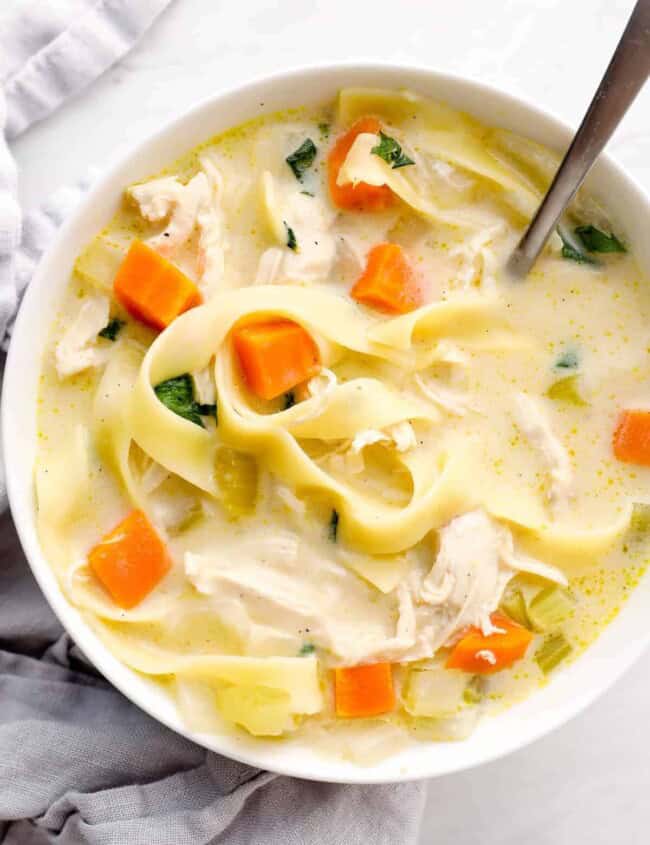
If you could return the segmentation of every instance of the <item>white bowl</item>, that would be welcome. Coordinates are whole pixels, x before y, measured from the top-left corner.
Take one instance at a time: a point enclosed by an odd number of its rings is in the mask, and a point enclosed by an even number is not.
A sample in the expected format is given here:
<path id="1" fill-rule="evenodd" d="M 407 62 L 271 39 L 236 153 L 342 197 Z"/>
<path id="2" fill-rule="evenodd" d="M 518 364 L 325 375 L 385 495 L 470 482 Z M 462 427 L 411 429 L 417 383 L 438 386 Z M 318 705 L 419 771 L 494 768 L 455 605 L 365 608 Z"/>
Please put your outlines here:
<path id="1" fill-rule="evenodd" d="M 2 401 L 2 427 L 7 488 L 14 521 L 34 575 L 55 613 L 85 654 L 120 691 L 157 720 L 202 745 L 248 764 L 307 779 L 344 782 L 377 783 L 429 777 L 466 769 L 518 749 L 564 723 L 606 690 L 640 655 L 650 640 L 650 578 L 647 574 L 615 620 L 583 656 L 527 700 L 494 717 L 484 719 L 469 740 L 446 744 L 420 743 L 368 769 L 325 757 L 305 746 L 238 737 L 197 735 L 185 729 L 173 703 L 159 688 L 118 661 L 64 597 L 40 546 L 36 530 L 33 468 L 37 445 L 36 402 L 41 358 L 50 323 L 78 252 L 113 216 L 125 185 L 152 175 L 203 140 L 259 114 L 332 99 L 340 88 L 352 85 L 412 89 L 424 95 L 443 100 L 489 124 L 504 126 L 562 151 L 571 138 L 571 130 L 540 110 L 484 85 L 419 68 L 354 64 L 293 70 L 215 95 L 165 126 L 109 170 L 92 189 L 65 225 L 41 262 L 22 303 L 8 357 Z M 650 225 L 650 203 L 638 187 L 611 161 L 604 156 L 589 176 L 591 190 L 606 201 L 606 206 L 621 226 L 646 272 L 650 267 L 650 241 L 644 237 Z"/>

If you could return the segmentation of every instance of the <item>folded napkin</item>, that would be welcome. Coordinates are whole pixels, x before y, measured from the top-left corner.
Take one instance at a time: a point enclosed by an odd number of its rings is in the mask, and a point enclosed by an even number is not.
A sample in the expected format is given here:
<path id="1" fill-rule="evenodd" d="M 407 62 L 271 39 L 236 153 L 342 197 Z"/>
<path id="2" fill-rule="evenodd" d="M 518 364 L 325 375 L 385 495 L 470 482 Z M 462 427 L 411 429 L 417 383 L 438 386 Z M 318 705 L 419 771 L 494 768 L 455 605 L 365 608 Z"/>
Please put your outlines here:
<path id="1" fill-rule="evenodd" d="M 201 845 L 214 842 L 230 845 L 405 845 L 416 842 L 424 799 L 424 784 L 358 787 L 312 783 L 266 773 L 214 754 L 169 731 L 129 703 L 96 672 L 56 620 L 31 576 L 7 510 L 0 515 L 0 841 L 8 845 L 79 845 Z M 17 200 L 17 172 L 7 143 L 87 85 L 129 50 L 170 0 L 75 0 L 44 3 L 30 0 L 21 15 L 3 23 L 0 32 L 0 230 L 0 339 L 6 344 L 19 299 L 51 237 L 92 180 L 92 173 L 75 188 L 65 188 L 23 219 Z"/>

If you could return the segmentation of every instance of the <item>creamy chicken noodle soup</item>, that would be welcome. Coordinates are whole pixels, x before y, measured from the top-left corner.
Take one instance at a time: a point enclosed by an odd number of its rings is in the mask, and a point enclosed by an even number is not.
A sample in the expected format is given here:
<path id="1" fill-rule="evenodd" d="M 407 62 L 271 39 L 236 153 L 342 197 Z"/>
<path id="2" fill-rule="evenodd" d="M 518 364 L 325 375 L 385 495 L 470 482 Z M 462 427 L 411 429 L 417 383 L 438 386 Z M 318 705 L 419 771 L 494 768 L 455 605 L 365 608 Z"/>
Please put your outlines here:
<path id="1" fill-rule="evenodd" d="M 294 738 L 369 763 L 412 741 L 464 739 L 482 716 L 528 695 L 579 656 L 617 612 L 644 570 L 650 524 L 650 412 L 648 406 L 650 291 L 619 222 L 589 196 L 580 194 L 528 279 L 513 283 L 501 269 L 558 165 L 557 154 L 508 131 L 486 127 L 467 115 L 407 92 L 347 88 L 327 106 L 264 116 L 213 138 L 155 177 L 126 187 L 118 214 L 78 257 L 44 357 L 39 407 L 39 449 L 36 478 L 40 538 L 66 595 L 121 661 L 160 684 L 173 696 L 189 727 L 204 732 L 246 731 L 255 736 Z"/>

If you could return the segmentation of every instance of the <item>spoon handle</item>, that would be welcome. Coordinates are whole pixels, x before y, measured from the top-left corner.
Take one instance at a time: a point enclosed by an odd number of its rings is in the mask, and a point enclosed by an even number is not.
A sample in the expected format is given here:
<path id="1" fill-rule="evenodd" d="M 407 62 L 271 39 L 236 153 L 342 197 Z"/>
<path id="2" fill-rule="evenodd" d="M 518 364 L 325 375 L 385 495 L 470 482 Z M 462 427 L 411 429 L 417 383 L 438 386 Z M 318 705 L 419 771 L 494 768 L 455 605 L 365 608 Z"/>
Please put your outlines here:
<path id="1" fill-rule="evenodd" d="M 508 270 L 516 277 L 523 278 L 531 268 L 566 207 L 577 191 L 588 172 L 650 74 L 650 0 L 638 0 L 598 89 L 543 201 L 508 262 Z"/>

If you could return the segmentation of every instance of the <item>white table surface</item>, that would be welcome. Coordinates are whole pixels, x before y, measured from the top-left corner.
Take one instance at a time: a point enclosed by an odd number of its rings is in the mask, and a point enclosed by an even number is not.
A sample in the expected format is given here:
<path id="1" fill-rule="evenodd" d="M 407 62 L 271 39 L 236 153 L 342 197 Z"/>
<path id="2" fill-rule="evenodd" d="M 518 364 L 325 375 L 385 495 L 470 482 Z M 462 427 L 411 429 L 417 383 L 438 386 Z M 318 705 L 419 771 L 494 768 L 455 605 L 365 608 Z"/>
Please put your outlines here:
<path id="1" fill-rule="evenodd" d="M 271 71 L 307 63 L 358 58 L 420 63 L 487 81 L 537 103 L 576 126 L 599 79 L 633 5 L 631 0 L 362 0 L 176 0 L 137 47 L 121 64 L 69 105 L 19 139 L 14 147 L 21 174 L 20 195 L 29 209 L 59 185 L 77 180 L 90 165 L 105 165 L 174 114 L 213 91 Z M 462 845 L 602 845 L 650 843 L 650 657 L 649 653 L 602 699 L 568 725 L 530 747 L 490 765 L 430 782 L 420 842 Z M 650 88 L 646 87 L 610 145 L 610 150 L 650 194 Z M 1 0 L 0 19 L 9 10 L 33 0 Z"/>

